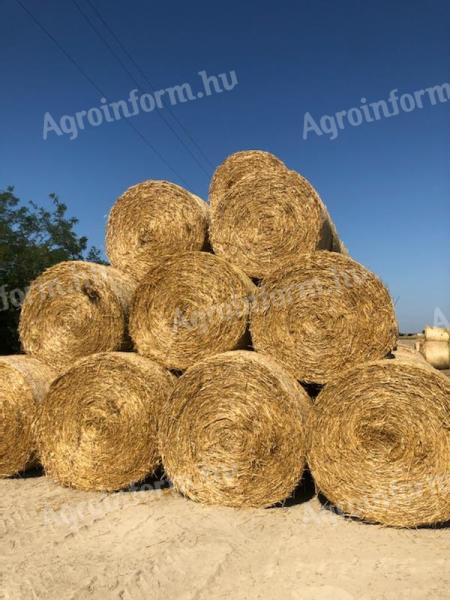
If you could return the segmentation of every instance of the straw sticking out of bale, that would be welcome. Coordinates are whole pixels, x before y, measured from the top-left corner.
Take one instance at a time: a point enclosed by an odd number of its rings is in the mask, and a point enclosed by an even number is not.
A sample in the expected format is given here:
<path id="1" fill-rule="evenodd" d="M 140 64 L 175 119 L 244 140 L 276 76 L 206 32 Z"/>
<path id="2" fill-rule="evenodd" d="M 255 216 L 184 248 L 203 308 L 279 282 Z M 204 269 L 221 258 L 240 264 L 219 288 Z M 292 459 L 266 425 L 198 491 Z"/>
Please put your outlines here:
<path id="1" fill-rule="evenodd" d="M 420 345 L 420 352 L 428 363 L 437 369 L 450 369 L 450 346 L 448 342 L 442 341 L 431 341 L 427 340 Z"/>
<path id="2" fill-rule="evenodd" d="M 318 487 L 328 499 L 344 512 L 371 522 L 402 527 L 436 524 L 450 519 L 450 381 L 427 365 L 413 364 L 407 361 L 387 360 L 364 364 L 344 372 L 325 387 L 316 400 L 310 429 L 311 437 L 309 464 Z"/>
<path id="3" fill-rule="evenodd" d="M 256 295 L 251 314 L 251 330 L 254 347 L 258 351 L 271 355 L 293 373 L 298 380 L 308 383 L 325 383 L 340 373 L 343 368 L 362 362 L 383 358 L 395 347 L 397 338 L 397 327 L 394 308 L 388 292 L 380 280 L 363 266 L 344 255 L 323 251 L 299 256 L 294 260 L 287 261 L 275 272 L 263 282 Z"/>
<path id="4" fill-rule="evenodd" d="M 179 379 L 161 421 L 160 446 L 164 466 L 176 489 L 193 500 L 209 504 L 218 504 L 237 507 L 245 506 L 264 507 L 281 501 L 291 494 L 302 475 L 305 463 L 306 443 L 306 423 L 309 417 L 310 401 L 306 393 L 296 381 L 271 359 L 252 352 L 236 351 L 217 355 L 196 364 Z"/>
<path id="5" fill-rule="evenodd" d="M 50 368 L 34 359 L 23 355 L 15 355 L 11 356 L 0 357 L 0 477 L 10 477 L 34 465 L 35 455 L 35 442 L 33 425 L 39 404 L 47 392 L 54 375 Z"/>
<path id="6" fill-rule="evenodd" d="M 449 330 L 443 328 L 435 327 L 426 327 L 424 331 L 425 339 L 427 341 L 432 341 L 449 342 L 450 338 L 450 334 Z"/>
<path id="7" fill-rule="evenodd" d="M 249 151 L 239 151 L 229 156 L 216 170 L 211 181 L 209 191 L 209 199 L 212 209 L 225 198 L 229 190 L 245 176 L 251 174 L 259 176 L 264 175 L 273 170 L 280 172 L 286 172 L 286 167 L 282 161 L 269 152 L 257 150 L 251 150 Z"/>
<path id="8" fill-rule="evenodd" d="M 25 299 L 20 320 L 20 335 L 22 344 L 26 352 L 48 364 L 56 370 L 62 371 L 71 366 L 76 359 L 97 352 L 125 349 L 129 344 L 126 333 L 129 304 L 136 285 L 134 281 L 126 275 L 111 267 L 79 261 L 66 261 L 48 269 L 33 282 Z"/>
<path id="9" fill-rule="evenodd" d="M 132 306 L 130 322 L 130 332 L 138 352 L 154 359 L 168 368 L 183 370 L 202 358 L 241 346 L 247 329 L 249 309 L 249 297 L 256 289 L 249 278 L 226 261 L 211 254 L 200 252 L 188 252 L 168 258 L 156 268 L 148 273 L 137 289 Z"/>
<path id="10" fill-rule="evenodd" d="M 264 278 L 279 267 L 283 261 L 300 253 L 323 249 L 338 251 L 344 250 L 326 210 L 317 193 L 307 180 L 293 171 L 272 171 L 262 174 L 251 173 L 242 178 L 216 204 L 212 210 L 210 231 L 211 243 L 216 254 L 223 256 L 238 266 L 251 277 Z"/>
<path id="11" fill-rule="evenodd" d="M 160 460 L 157 445 L 158 420 L 173 387 L 174 377 L 161 367 L 149 360 L 131 353 L 101 353 L 81 360 L 53 383 L 40 411 L 37 426 L 37 438 L 41 460 L 47 474 L 56 481 L 64 485 L 86 490 L 112 491 L 124 488 L 144 478 L 155 470 Z"/>
<path id="12" fill-rule="evenodd" d="M 129 188 L 117 201 L 111 211 L 108 222 L 106 238 L 107 253 L 112 265 L 130 274 L 139 280 L 166 255 L 192 250 L 200 250 L 207 244 L 208 216 L 208 205 L 201 199 L 177 185 L 166 181 L 149 180 Z"/>

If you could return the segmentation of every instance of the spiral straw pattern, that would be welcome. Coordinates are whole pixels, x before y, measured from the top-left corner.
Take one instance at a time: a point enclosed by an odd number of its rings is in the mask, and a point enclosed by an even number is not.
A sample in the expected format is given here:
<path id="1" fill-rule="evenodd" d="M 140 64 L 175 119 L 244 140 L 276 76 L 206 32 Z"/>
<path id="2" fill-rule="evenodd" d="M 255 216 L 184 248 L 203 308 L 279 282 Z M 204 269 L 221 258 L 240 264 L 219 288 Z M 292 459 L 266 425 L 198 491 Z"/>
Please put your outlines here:
<path id="1" fill-rule="evenodd" d="M 383 358 L 395 347 L 397 338 L 397 326 L 393 303 L 386 288 L 374 274 L 347 256 L 332 252 L 322 251 L 298 256 L 295 260 L 287 261 L 270 277 L 266 278 L 258 289 L 251 313 L 251 333 L 255 350 L 271 355 L 293 373 L 297 379 L 306 383 L 324 384 L 341 372 L 343 368 L 362 362 Z"/>
<path id="2" fill-rule="evenodd" d="M 131 353 L 101 353 L 80 360 L 71 369 L 54 381 L 38 415 L 36 431 L 40 456 L 47 475 L 62 485 L 85 490 L 112 491 L 124 488 L 143 479 L 154 471 L 160 462 L 157 440 L 158 423 L 173 388 L 174 376 L 154 362 Z"/>
<path id="3" fill-rule="evenodd" d="M 281 501 L 290 495 L 301 478 L 305 464 L 307 432 L 306 428 L 311 406 L 310 400 L 303 388 L 273 360 L 253 352 L 235 351 L 216 355 L 194 365 L 179 379 L 161 421 L 160 444 L 164 468 L 175 486 L 181 493 L 198 502 L 238 507 L 246 506 L 265 507 Z"/>
<path id="4" fill-rule="evenodd" d="M 287 259 L 301 253 L 322 249 L 343 251 L 335 229 L 321 200 L 311 184 L 299 174 L 285 169 L 281 171 L 272 169 L 266 173 L 250 173 L 241 178 L 213 207 L 211 213 L 210 239 L 214 252 L 235 264 L 251 277 L 259 279 L 267 277 Z"/>
<path id="5" fill-rule="evenodd" d="M 209 214 L 208 206 L 203 200 L 174 183 L 157 180 L 149 180 L 131 187 L 114 204 L 109 217 L 106 236 L 106 250 L 112 265 L 130 274 L 138 281 L 165 256 L 191 250 L 200 250 L 207 245 Z"/>
<path id="6" fill-rule="evenodd" d="M 309 456 L 309 464 L 319 490 L 343 512 L 371 522 L 400 527 L 412 527 L 441 523 L 450 519 L 450 381 L 428 365 L 398 360 L 381 360 L 357 366 L 342 373 L 325 387 L 316 400 L 309 430 L 311 438 Z"/>
<path id="7" fill-rule="evenodd" d="M 205 357 L 245 345 L 249 314 L 250 298 L 256 290 L 250 279 L 237 268 L 221 258 L 204 252 L 189 252 L 169 257 L 147 275 L 137 288 L 132 305 L 130 324 L 130 332 L 137 350 L 141 354 L 152 358 L 170 369 L 183 370 Z"/>
<path id="8" fill-rule="evenodd" d="M 32 283 L 23 304 L 19 329 L 21 341 L 25 351 L 60 372 L 70 367 L 76 359 L 98 352 L 128 349 L 130 342 L 127 333 L 127 326 L 129 307 L 136 285 L 130 277 L 111 267 L 80 261 L 66 261 L 48 269 Z"/>

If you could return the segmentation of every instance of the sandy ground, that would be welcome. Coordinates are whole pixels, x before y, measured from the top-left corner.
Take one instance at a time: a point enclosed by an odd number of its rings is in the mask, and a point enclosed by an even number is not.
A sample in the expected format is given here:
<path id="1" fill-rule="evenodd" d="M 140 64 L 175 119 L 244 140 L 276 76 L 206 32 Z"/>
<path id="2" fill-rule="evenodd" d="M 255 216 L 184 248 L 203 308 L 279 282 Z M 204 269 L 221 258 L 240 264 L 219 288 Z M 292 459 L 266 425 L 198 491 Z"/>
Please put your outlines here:
<path id="1" fill-rule="evenodd" d="M 214 599 L 383 600 L 449 599 L 450 591 L 450 529 L 394 530 L 348 520 L 323 507 L 317 498 L 298 497 L 291 506 L 264 510 L 238 510 L 203 506 L 179 497 L 171 490 L 147 490 L 108 495 L 63 489 L 42 476 L 0 481 L 0 599 L 152 599 L 207 600 Z"/>
<path id="2" fill-rule="evenodd" d="M 156 600 L 239 600 L 243 599 L 324 600 L 450 600 L 450 528 L 407 530 L 395 530 L 348 520 L 324 507 L 314 495 L 312 483 L 307 481 L 287 507 L 264 510 L 237 510 L 199 505 L 176 495 L 172 490 L 155 489 L 155 484 L 148 483 L 139 491 L 108 494 L 88 493 L 61 488 L 45 477 L 34 474 L 27 477 L 0 481 L 0 599 L 17 600 L 147 599 Z"/>

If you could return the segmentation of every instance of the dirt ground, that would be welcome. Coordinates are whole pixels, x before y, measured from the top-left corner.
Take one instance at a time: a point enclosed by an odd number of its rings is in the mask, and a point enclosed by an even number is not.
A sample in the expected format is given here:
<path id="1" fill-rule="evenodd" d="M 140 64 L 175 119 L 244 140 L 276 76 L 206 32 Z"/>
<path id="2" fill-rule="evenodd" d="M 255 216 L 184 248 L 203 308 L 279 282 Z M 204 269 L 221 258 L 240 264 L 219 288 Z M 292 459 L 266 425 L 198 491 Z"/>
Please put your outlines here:
<path id="1" fill-rule="evenodd" d="M 138 491 L 110 494 L 88 493 L 62 488 L 36 472 L 26 477 L 0 481 L 0 600 L 82 600 L 86 599 L 155 600 L 276 600 L 450 600 L 450 528 L 395 530 L 348 520 L 324 507 L 314 495 L 312 483 L 307 481 L 288 506 L 263 510 L 240 510 L 203 506 L 182 498 L 169 489 L 155 489 L 155 483 L 148 483 Z"/>
<path id="2" fill-rule="evenodd" d="M 253 599 L 344 600 L 391 600 L 448 599 L 450 587 L 450 529 L 395 530 L 348 520 L 323 507 L 316 497 L 306 500 L 300 496 L 292 506 L 262 510 L 238 510 L 203 506 L 179 497 L 171 490 L 146 490 L 113 494 L 86 493 L 62 488 L 42 476 L 0 481 L 0 599 L 80 600 L 84 599 L 227 600 Z"/>

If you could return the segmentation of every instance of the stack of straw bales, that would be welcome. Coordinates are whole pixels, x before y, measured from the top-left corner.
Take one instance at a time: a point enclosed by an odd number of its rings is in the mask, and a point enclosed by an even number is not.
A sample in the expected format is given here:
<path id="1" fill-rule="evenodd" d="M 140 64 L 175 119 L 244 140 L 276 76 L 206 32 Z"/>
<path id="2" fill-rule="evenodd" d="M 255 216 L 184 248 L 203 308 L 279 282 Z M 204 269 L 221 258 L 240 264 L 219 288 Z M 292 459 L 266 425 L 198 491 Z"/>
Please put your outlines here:
<path id="1" fill-rule="evenodd" d="M 392 300 L 381 280 L 349 255 L 324 204 L 311 183 L 266 151 L 241 151 L 229 157 L 218 167 L 211 181 L 209 205 L 183 188 L 165 181 L 146 181 L 127 190 L 113 206 L 107 226 L 106 245 L 111 266 L 69 261 L 49 269 L 32 284 L 21 313 L 20 334 L 26 355 L 0 360 L 0 475 L 11 476 L 40 460 L 47 474 L 60 484 L 86 490 L 119 490 L 154 473 L 161 463 L 177 491 L 198 502 L 231 506 L 267 507 L 285 500 L 294 491 L 309 464 L 318 489 L 343 512 L 368 520 L 396 526 L 430 524 L 450 519 L 450 385 L 447 379 L 427 365 L 420 353 L 396 350 L 397 326 Z"/>

